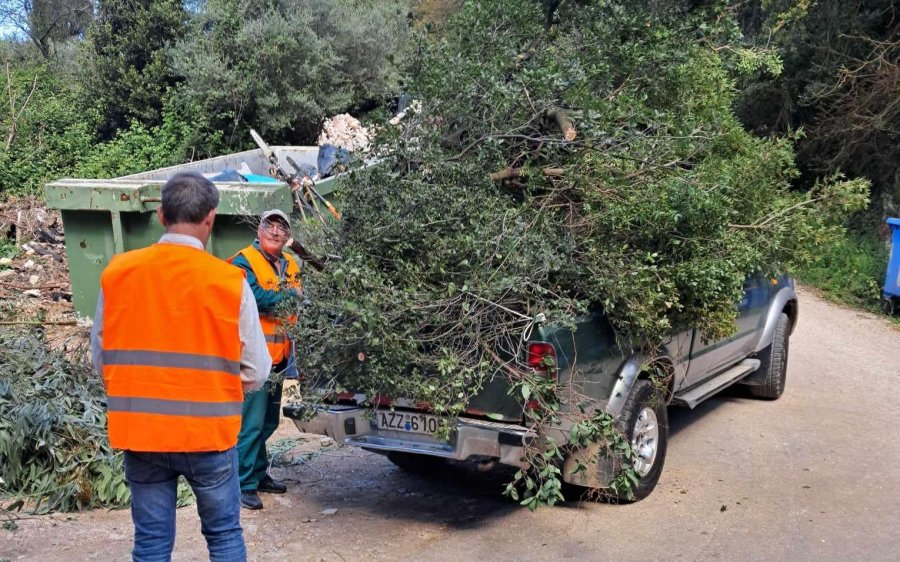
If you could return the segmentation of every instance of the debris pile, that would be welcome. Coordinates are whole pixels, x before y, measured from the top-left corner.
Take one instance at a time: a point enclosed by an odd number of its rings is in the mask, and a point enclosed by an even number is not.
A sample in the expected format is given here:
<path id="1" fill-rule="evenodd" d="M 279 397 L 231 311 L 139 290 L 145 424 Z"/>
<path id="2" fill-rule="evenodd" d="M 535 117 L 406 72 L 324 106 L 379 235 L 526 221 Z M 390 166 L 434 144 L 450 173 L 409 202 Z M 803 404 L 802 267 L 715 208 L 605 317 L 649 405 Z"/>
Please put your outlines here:
<path id="1" fill-rule="evenodd" d="M 105 399 L 102 382 L 93 372 L 87 359 L 86 345 L 63 352 L 52 350 L 49 335 L 38 330 L 18 331 L 0 331 L 0 367 L 4 373 L 0 380 L 0 480 L 3 484 L 3 501 L 11 500 L 11 504 L 2 506 L 6 510 L 25 509 L 34 513 L 79 510 L 98 506 L 119 507 L 126 505 L 130 496 L 124 480 L 121 453 L 111 449 L 106 438 Z"/>
<path id="2" fill-rule="evenodd" d="M 83 328 L 74 327 L 76 320 L 72 304 L 72 293 L 61 218 L 58 211 L 47 209 L 36 197 L 24 198 L 13 198 L 0 204 L 0 310 L 3 318 L 0 325 L 37 325 L 74 326 L 68 330 L 54 330 L 54 334 L 66 338 L 72 334 L 86 332 Z"/>
<path id="3" fill-rule="evenodd" d="M 321 133 L 317 141 L 318 146 L 331 145 L 345 149 L 350 152 L 367 149 L 369 145 L 369 132 L 358 120 L 348 114 L 340 114 L 326 120 L 323 125 Z"/>
<path id="4" fill-rule="evenodd" d="M 346 171 L 353 152 L 368 152 L 370 133 L 358 120 L 348 114 L 339 114 L 325 121 L 320 135 L 317 141 L 319 148 L 317 159 L 317 165 L 318 175 L 312 179 L 322 179 Z"/>

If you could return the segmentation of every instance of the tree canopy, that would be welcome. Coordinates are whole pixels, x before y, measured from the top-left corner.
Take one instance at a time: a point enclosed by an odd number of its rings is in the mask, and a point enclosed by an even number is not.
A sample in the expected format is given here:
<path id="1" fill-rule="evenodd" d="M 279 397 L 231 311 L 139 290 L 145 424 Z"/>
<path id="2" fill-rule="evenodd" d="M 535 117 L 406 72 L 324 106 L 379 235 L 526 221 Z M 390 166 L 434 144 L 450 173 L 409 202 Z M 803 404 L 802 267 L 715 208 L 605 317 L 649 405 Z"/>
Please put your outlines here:
<path id="1" fill-rule="evenodd" d="M 325 117 L 352 109 L 397 89 L 400 65 L 409 37 L 407 21 L 408 2 L 382 2 L 367 0 L 305 0 L 209 0 L 201 14 L 195 18 L 189 32 L 173 49 L 174 68 L 185 83 L 178 93 L 197 105 L 210 130 L 220 130 L 231 147 L 237 139 L 246 139 L 248 129 L 253 126 L 269 138 L 288 138 L 309 143 L 314 140 Z"/>
<path id="2" fill-rule="evenodd" d="M 784 71 L 778 75 L 762 74 L 744 79 L 736 107 L 741 118 L 749 128 L 761 134 L 780 134 L 803 127 L 804 133 L 797 143 L 798 162 L 807 183 L 837 170 L 871 179 L 873 183 L 873 201 L 887 214 L 900 214 L 900 106 L 897 102 L 900 85 L 900 17 L 892 0 L 836 0 L 829 2 L 797 3 L 778 1 L 768 3 L 755 0 L 743 4 L 741 18 L 746 40 L 753 44 L 770 44 L 776 47 L 784 62 Z"/>

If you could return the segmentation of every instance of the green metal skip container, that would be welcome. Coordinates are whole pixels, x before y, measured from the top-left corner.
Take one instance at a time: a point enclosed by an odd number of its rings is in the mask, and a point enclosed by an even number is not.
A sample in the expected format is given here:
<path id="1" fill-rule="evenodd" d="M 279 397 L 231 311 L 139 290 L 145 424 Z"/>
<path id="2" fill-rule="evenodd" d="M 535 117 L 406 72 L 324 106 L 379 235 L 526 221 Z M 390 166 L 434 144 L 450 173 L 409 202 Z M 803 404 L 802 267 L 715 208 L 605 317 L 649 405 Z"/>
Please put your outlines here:
<path id="1" fill-rule="evenodd" d="M 92 318 L 99 292 L 100 275 L 114 254 L 148 246 L 158 241 L 163 232 L 156 215 L 162 185 L 176 173 L 190 171 L 211 175 L 227 168 L 239 169 L 244 163 L 257 174 L 265 174 L 269 167 L 260 150 L 252 150 L 112 179 L 62 179 L 45 185 L 45 194 L 48 207 L 61 210 L 72 287 L 74 308 L 79 315 Z M 289 214 L 293 211 L 292 196 L 289 187 L 282 183 L 245 183 L 215 182 L 220 195 L 217 217 L 206 251 L 225 260 L 254 239 L 256 230 L 256 219 L 263 210 L 277 208 Z M 280 162 L 287 162 L 286 156 L 290 156 L 297 162 L 315 167 L 318 147 L 272 146 Z M 316 189 L 328 198 L 333 191 L 336 177 L 331 177 L 316 183 Z"/>

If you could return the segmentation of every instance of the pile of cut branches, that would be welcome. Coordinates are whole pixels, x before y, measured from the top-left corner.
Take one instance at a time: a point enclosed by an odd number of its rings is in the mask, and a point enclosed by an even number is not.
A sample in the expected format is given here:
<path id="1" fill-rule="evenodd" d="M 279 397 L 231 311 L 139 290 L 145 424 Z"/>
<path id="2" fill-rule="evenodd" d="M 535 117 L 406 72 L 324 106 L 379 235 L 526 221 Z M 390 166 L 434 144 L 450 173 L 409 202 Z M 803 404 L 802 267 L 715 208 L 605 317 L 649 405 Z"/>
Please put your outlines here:
<path id="1" fill-rule="evenodd" d="M 0 497 L 5 500 L 23 500 L 34 512 L 69 511 L 101 506 L 116 507 L 126 506 L 131 496 L 124 480 L 122 455 L 112 450 L 107 440 L 105 397 L 102 381 L 91 369 L 85 350 L 50 350 L 41 330 L 27 331 L 0 331 Z"/>
<path id="2" fill-rule="evenodd" d="M 733 116 L 734 72 L 773 63 L 744 50 L 729 48 L 739 32 L 724 4 L 664 2 L 490 0 L 467 3 L 436 44 L 424 44 L 410 81 L 410 92 L 421 101 L 421 112 L 407 114 L 397 127 L 383 131 L 374 148 L 383 164 L 354 175 L 344 191 L 344 217 L 333 250 L 345 260 L 305 284 L 312 304 L 302 309 L 297 330 L 305 370 L 371 396 L 401 396 L 428 402 L 438 411 L 456 416 L 487 381 L 504 376 L 515 390 L 532 389 L 528 367 L 516 361 L 536 317 L 567 326 L 588 309 L 602 308 L 625 343 L 637 338 L 653 347 L 675 326 L 696 326 L 713 339 L 732 332 L 744 279 L 755 271 L 779 272 L 812 257 L 815 245 L 840 230 L 847 212 L 864 207 L 869 189 L 864 181 L 833 178 L 804 193 L 793 192 L 793 138 L 759 139 L 744 131 Z M 522 499 L 529 507 L 558 500 L 558 473 L 540 459 L 554 446 L 537 440 L 532 465 L 539 475 L 520 472 L 519 479 L 535 478 Z M 539 399 L 549 413 L 528 419 L 536 427 L 556 420 L 560 390 L 544 384 Z M 594 430 L 581 433 L 609 437 L 600 418 Z"/>
<path id="3" fill-rule="evenodd" d="M 124 476 L 124 458 L 122 452 L 111 449 L 107 435 L 106 396 L 101 378 L 94 372 L 89 360 L 86 339 L 78 338 L 74 349 L 51 345 L 42 327 L 26 330 L 0 329 L 0 504 L 5 502 L 9 510 L 26 508 L 35 514 L 59 511 L 79 511 L 96 507 L 121 508 L 130 505 L 131 495 Z M 178 507 L 192 504 L 195 497 L 183 477 L 178 483 Z"/>

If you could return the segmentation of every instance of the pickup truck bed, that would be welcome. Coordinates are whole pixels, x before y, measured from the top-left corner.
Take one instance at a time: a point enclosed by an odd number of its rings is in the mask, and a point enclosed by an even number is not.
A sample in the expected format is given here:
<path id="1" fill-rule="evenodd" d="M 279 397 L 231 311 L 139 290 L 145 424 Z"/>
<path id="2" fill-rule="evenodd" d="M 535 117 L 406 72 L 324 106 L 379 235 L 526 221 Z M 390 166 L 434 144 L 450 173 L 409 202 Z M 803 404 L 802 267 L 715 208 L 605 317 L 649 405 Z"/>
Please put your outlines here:
<path id="1" fill-rule="evenodd" d="M 751 396 L 776 400 L 784 390 L 789 336 L 797 322 L 798 308 L 793 280 L 786 276 L 771 278 L 760 275 L 747 280 L 734 335 L 721 340 L 707 341 L 699 330 L 682 330 L 671 335 L 657 357 L 649 357 L 621 348 L 606 317 L 600 312 L 585 317 L 573 331 L 544 325 L 534 331 L 532 342 L 552 346 L 560 385 L 573 385 L 613 416 L 635 452 L 634 467 L 640 479 L 631 499 L 643 499 L 653 490 L 661 474 L 667 447 L 667 408 L 672 405 L 693 407 L 734 383 L 746 384 Z M 441 418 L 415 408 L 415 403 L 395 399 L 391 407 L 365 407 L 365 396 L 345 397 L 338 403 L 320 406 L 315 412 L 306 412 L 302 404 L 285 405 L 284 416 L 292 418 L 301 432 L 331 436 L 336 442 L 387 455 L 398 465 L 405 466 L 414 457 L 522 466 L 524 446 L 533 435 L 523 424 L 523 404 L 496 380 L 472 401 L 479 407 L 453 421 L 449 439 L 439 439 L 433 434 Z M 570 451 L 563 472 L 564 481 L 590 489 L 606 489 L 613 477 L 613 464 L 591 447 Z M 664 365 L 668 373 L 666 389 L 651 384 L 647 364 Z M 565 444 L 568 427 L 563 423 L 544 432 L 560 444 Z M 574 471 L 579 461 L 591 467 L 585 471 Z"/>

